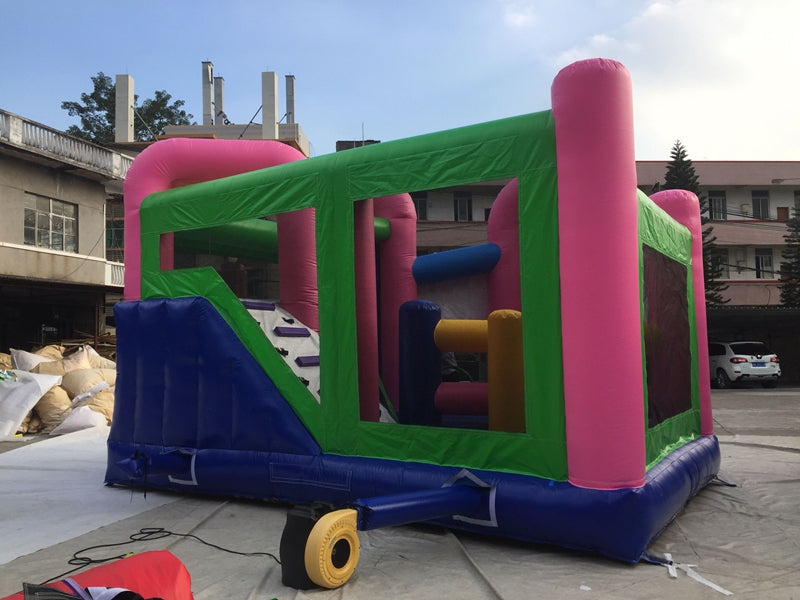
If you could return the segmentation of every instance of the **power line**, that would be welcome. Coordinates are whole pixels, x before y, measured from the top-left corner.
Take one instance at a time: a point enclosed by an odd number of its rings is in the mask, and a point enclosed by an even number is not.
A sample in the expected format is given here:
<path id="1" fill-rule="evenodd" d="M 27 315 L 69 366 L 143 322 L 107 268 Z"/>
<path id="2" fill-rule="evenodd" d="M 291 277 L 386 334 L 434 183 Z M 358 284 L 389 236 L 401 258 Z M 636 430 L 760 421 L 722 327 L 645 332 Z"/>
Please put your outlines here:
<path id="1" fill-rule="evenodd" d="M 260 105 L 256 112 L 255 112 L 253 116 L 245 127 L 240 134 L 238 139 L 242 139 L 242 138 L 249 127 L 262 109 L 264 105 Z"/>
<path id="2" fill-rule="evenodd" d="M 157 141 L 157 137 L 148 124 L 140 114 L 136 107 L 132 105 L 132 109 L 135 115 L 139 117 L 145 127 L 152 137 L 154 141 Z"/>

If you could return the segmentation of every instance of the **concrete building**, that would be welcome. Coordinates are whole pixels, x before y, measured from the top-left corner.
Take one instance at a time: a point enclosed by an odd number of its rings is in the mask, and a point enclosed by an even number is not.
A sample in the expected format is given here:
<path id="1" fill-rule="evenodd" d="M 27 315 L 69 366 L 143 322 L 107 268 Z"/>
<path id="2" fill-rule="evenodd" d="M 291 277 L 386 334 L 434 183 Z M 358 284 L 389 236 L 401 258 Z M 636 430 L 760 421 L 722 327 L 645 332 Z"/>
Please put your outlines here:
<path id="1" fill-rule="evenodd" d="M 96 346 L 107 329 L 113 330 L 113 304 L 121 299 L 124 277 L 123 219 L 123 181 L 134 156 L 153 142 L 134 141 L 134 79 L 129 75 L 116 75 L 115 143 L 103 148 L 25 118 L 0 110 L 0 206 L 4 207 L 0 223 L 0 352 L 12 347 L 23 349 L 67 339 L 94 339 Z M 278 78 L 274 72 L 262 72 L 262 123 L 232 124 L 224 112 L 224 79 L 213 76 L 213 63 L 202 63 L 203 125 L 169 127 L 163 137 L 206 137 L 226 139 L 273 139 L 292 146 L 309 156 L 309 142 L 295 118 L 294 76 L 286 75 L 286 110 L 279 116 Z"/>
<path id="2" fill-rule="evenodd" d="M 700 191 L 708 200 L 711 222 L 724 266 L 722 281 L 729 287 L 722 294 L 730 306 L 764 307 L 780 305 L 779 285 L 786 224 L 794 207 L 800 208 L 800 161 L 692 161 L 700 182 Z M 418 240 L 421 251 L 425 252 L 485 242 L 485 224 L 494 198 L 506 182 L 496 181 L 413 193 L 419 219 Z M 640 188 L 649 193 L 663 184 L 668 161 L 637 161 L 637 177 Z"/>
<path id="3" fill-rule="evenodd" d="M 710 223 L 725 266 L 722 281 L 728 288 L 721 293 L 728 302 L 724 306 L 707 309 L 709 336 L 721 340 L 762 339 L 781 356 L 784 380 L 800 381 L 800 310 L 782 307 L 780 296 L 781 263 L 787 222 L 793 208 L 800 208 L 800 161 L 692 161 L 700 184 L 700 192 L 708 199 Z M 486 221 L 491 202 L 505 182 L 488 182 L 437 190 L 413 193 L 418 215 L 418 252 L 422 253 L 486 242 Z M 668 161 L 638 161 L 637 177 L 640 188 L 647 193 L 657 190 L 663 183 Z"/>
<path id="4" fill-rule="evenodd" d="M 121 297 L 124 270 L 121 252 L 122 215 L 122 181 L 132 161 L 130 156 L 92 144 L 16 115 L 0 110 L 0 204 L 3 208 L 0 224 L 0 352 L 11 347 L 26 349 L 39 344 L 73 338 L 96 338 L 103 334 L 109 306 Z"/>
<path id="5" fill-rule="evenodd" d="M 793 208 L 800 208 L 800 161 L 692 161 L 700 184 L 701 193 L 708 199 L 710 223 L 725 266 L 722 280 L 729 288 L 721 293 L 728 301 L 727 305 L 707 309 L 709 338 L 719 340 L 762 340 L 781 357 L 782 380 L 797 382 L 800 378 L 800 310 L 787 308 L 781 304 L 780 291 L 782 252 L 785 247 L 786 221 L 791 217 Z M 638 181 L 643 190 L 649 190 L 658 181 L 663 181 L 667 161 L 642 161 L 637 164 Z"/>
<path id="6" fill-rule="evenodd" d="M 785 245 L 786 222 L 790 218 L 792 209 L 800 206 L 800 161 L 692 161 L 700 184 L 701 193 L 708 199 L 710 224 L 722 257 L 724 269 L 722 278 L 729 287 L 723 294 L 731 306 L 776 306 L 781 305 L 779 287 L 782 257 L 781 253 Z M 637 177 L 640 187 L 647 191 L 663 180 L 668 163 L 664 161 L 638 161 L 637 166 Z"/>

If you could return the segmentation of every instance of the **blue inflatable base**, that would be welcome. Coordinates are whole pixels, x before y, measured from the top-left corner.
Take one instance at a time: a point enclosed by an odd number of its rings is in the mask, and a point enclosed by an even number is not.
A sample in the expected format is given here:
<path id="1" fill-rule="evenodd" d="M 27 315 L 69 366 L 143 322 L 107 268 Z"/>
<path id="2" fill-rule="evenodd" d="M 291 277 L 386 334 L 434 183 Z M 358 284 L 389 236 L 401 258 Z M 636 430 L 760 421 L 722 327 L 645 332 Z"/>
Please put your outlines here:
<path id="1" fill-rule="evenodd" d="M 110 441 L 106 482 L 134 487 L 284 501 L 299 504 L 323 501 L 336 507 L 349 505 L 357 499 L 439 488 L 445 485 L 488 485 L 485 504 L 477 512 L 435 520 L 436 524 L 477 533 L 596 552 L 625 562 L 637 562 L 650 544 L 684 507 L 687 501 L 714 478 L 719 460 L 719 449 L 716 438 L 703 437 L 684 446 L 649 472 L 645 486 L 636 489 L 594 490 L 534 477 L 495 472 L 470 471 L 432 465 L 330 455 L 304 456 L 287 454 L 206 449 L 190 451 Z M 150 467 L 133 474 L 129 468 L 133 456 L 152 461 Z M 176 456 L 182 460 L 182 466 L 176 465 Z"/>
<path id="2" fill-rule="evenodd" d="M 122 303 L 115 308 L 119 342 L 117 392 L 114 418 L 108 443 L 106 483 L 145 488 L 283 501 L 290 503 L 326 502 L 334 506 L 346 506 L 358 500 L 461 484 L 485 488 L 482 505 L 468 514 L 457 514 L 432 521 L 448 527 L 483 534 L 597 552 L 622 561 L 637 562 L 649 545 L 693 497 L 716 476 L 721 458 L 716 437 L 701 437 L 681 447 L 649 471 L 644 487 L 609 491 L 580 488 L 567 483 L 514 474 L 473 470 L 418 463 L 324 454 L 267 376 L 215 309 L 202 297 Z"/>

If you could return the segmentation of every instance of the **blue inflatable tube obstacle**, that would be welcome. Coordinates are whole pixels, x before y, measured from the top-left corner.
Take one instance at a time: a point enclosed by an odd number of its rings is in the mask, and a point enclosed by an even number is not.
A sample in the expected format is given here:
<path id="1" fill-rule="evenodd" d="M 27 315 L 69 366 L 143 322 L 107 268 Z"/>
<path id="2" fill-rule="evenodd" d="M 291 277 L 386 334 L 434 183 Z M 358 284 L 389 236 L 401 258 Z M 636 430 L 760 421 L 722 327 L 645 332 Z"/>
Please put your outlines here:
<path id="1" fill-rule="evenodd" d="M 500 247 L 492 242 L 479 245 L 449 250 L 427 255 L 417 256 L 412 266 L 412 273 L 417 285 L 455 279 L 472 275 L 487 273 L 492 270 L 499 260 L 501 255 Z"/>

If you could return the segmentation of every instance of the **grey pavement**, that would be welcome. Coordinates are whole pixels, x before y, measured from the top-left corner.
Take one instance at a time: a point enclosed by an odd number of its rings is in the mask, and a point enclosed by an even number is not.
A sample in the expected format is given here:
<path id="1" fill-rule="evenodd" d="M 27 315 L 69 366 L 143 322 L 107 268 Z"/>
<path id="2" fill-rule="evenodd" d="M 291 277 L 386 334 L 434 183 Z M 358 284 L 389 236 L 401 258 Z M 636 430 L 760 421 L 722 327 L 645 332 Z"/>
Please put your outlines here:
<path id="1" fill-rule="evenodd" d="M 362 549 L 360 562 L 352 579 L 340 589 L 299 591 L 281 585 L 280 567 L 268 557 L 242 557 L 216 550 L 190 539 L 170 537 L 132 547 L 133 551 L 169 549 L 186 565 L 192 577 L 196 600 L 215 600 L 219 598 L 344 600 L 386 598 L 423 600 L 500 598 L 505 599 L 553 598 L 566 599 L 704 599 L 719 598 L 800 600 L 800 388 L 781 387 L 771 390 L 744 388 L 712 391 L 714 419 L 722 455 L 721 475 L 736 487 L 713 484 L 701 491 L 648 549 L 658 556 L 669 554 L 678 565 L 672 577 L 666 567 L 642 563 L 630 565 L 582 552 L 454 533 L 443 529 L 421 526 L 394 527 L 359 533 Z M 0 597 L 20 589 L 22 581 L 40 581 L 68 570 L 67 560 L 78 550 L 94 545 L 121 542 L 143 527 L 161 527 L 178 533 L 191 533 L 220 546 L 241 551 L 269 551 L 277 554 L 287 507 L 225 499 L 176 496 L 163 504 L 154 503 L 142 512 L 60 539 L 57 526 L 52 526 L 53 543 L 0 566 Z M 0 500 L 8 507 L 13 499 L 14 472 L 0 470 Z M 80 497 L 53 504 L 46 512 L 62 511 L 67 515 L 82 510 Z M 4 544 L 4 528 L 14 527 L 14 515 L 0 516 L 0 544 Z M 114 494 L 114 502 L 142 502 L 128 493 Z M 53 469 L 45 474 L 58 487 L 60 477 Z M 101 479 L 104 456 L 95 457 Z M 105 556 L 100 549 L 89 552 L 91 556 Z"/>

